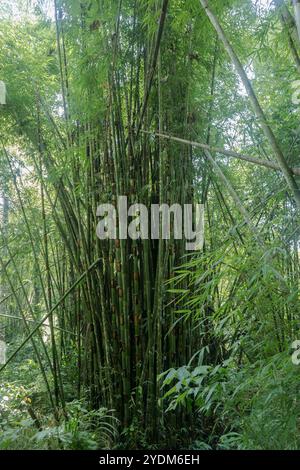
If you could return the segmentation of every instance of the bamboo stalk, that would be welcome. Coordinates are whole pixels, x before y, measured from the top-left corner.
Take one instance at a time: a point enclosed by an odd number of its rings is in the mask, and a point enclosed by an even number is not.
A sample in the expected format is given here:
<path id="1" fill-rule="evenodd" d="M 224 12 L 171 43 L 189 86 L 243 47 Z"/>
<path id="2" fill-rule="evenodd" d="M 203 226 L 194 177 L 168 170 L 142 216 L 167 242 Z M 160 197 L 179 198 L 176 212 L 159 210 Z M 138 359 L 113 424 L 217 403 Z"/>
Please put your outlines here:
<path id="1" fill-rule="evenodd" d="M 295 20 L 298 34 L 299 41 L 300 43 L 300 0 L 293 0 L 294 12 L 295 16 Z"/>
<path id="2" fill-rule="evenodd" d="M 167 134 L 163 134 L 158 132 L 154 132 L 143 130 L 141 132 L 149 135 L 153 135 L 157 137 L 176 142 L 180 143 L 194 147 L 209 150 L 210 152 L 214 152 L 218 153 L 241 160 L 245 161 L 261 166 L 278 171 L 282 171 L 279 165 L 271 161 L 266 160 L 258 159 L 249 155 L 242 154 L 235 152 L 231 150 L 227 150 L 223 148 L 197 142 L 181 138 Z M 296 167 L 290 168 L 295 176 L 300 176 L 300 168 Z"/>
<path id="3" fill-rule="evenodd" d="M 51 309 L 38 323 L 35 327 L 15 351 L 8 359 L 4 365 L 0 367 L 0 372 L 2 372 L 18 353 L 27 343 L 34 335 L 39 329 L 46 321 L 49 317 L 61 304 L 68 296 L 77 286 L 87 275 L 91 271 L 97 267 L 102 260 L 98 259 L 93 263 L 89 267 L 75 282 L 64 294 L 55 304 Z M 6 267 L 2 265 L 3 269 Z"/>

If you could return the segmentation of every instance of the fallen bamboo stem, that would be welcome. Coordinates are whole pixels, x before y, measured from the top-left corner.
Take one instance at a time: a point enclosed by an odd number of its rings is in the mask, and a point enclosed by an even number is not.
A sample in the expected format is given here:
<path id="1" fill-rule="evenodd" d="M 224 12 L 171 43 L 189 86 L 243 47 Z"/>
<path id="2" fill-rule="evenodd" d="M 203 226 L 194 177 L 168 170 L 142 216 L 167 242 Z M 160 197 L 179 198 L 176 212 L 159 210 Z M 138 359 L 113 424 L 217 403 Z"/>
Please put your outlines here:
<path id="1" fill-rule="evenodd" d="M 140 132 L 173 141 L 187 145 L 200 148 L 214 152 L 220 153 L 230 157 L 245 161 L 278 171 L 282 171 L 280 167 L 277 163 L 270 161 L 255 158 L 248 155 L 241 154 L 233 151 L 224 149 L 225 148 L 215 147 L 210 145 L 197 142 L 180 138 L 175 136 L 160 133 L 143 130 Z M 290 169 L 295 176 L 300 176 L 300 168 L 296 167 Z"/>

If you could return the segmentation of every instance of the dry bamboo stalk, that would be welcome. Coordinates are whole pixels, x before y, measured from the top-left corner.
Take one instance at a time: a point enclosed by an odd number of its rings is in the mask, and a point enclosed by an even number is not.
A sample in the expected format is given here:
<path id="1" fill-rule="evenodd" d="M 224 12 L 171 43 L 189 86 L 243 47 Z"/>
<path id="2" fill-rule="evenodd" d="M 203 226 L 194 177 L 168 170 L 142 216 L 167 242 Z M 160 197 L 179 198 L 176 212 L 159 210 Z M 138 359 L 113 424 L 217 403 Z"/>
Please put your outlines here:
<path id="1" fill-rule="evenodd" d="M 220 153 L 230 157 L 249 162 L 261 166 L 278 171 L 282 171 L 281 170 L 280 166 L 274 162 L 266 160 L 258 159 L 249 155 L 242 154 L 229 150 L 222 148 L 185 139 L 174 136 L 167 134 L 163 134 L 158 132 L 154 132 L 144 130 L 140 131 L 149 135 L 153 135 L 158 137 L 173 141 L 194 147 L 208 150 L 212 152 Z M 300 176 L 300 168 L 296 167 L 290 169 L 295 176 Z"/>

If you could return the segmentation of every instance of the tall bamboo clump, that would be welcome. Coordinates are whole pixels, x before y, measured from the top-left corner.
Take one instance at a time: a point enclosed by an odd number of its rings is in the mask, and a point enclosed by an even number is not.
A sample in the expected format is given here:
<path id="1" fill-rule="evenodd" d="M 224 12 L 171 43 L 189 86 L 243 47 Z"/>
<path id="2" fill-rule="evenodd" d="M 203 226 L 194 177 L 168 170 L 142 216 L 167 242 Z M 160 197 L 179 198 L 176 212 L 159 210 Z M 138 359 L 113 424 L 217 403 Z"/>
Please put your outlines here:
<path id="1" fill-rule="evenodd" d="M 197 340 L 197 335 L 192 336 L 189 324 L 176 327 L 168 334 L 174 322 L 174 307 L 167 307 L 169 300 L 165 281 L 172 276 L 173 270 L 185 253 L 183 242 L 172 239 L 166 240 L 95 240 L 96 206 L 103 201 L 116 203 L 118 196 L 127 196 L 129 204 L 140 202 L 150 208 L 150 203 L 193 203 L 192 185 L 193 177 L 190 151 L 144 136 L 142 129 L 171 129 L 175 132 L 184 132 L 190 120 L 189 91 L 191 79 L 190 39 L 188 33 L 182 45 L 176 42 L 169 13 L 169 1 L 158 2 L 143 2 L 120 2 L 116 7 L 100 1 L 95 8 L 82 5 L 80 13 L 80 28 L 76 25 L 75 30 L 81 39 L 79 56 L 67 58 L 68 42 L 73 40 L 75 18 L 71 19 L 71 12 L 56 3 L 56 22 L 57 42 L 66 129 L 65 147 L 71 167 L 70 183 L 72 190 L 70 204 L 66 207 L 66 194 L 61 191 L 63 209 L 69 221 L 76 226 L 70 231 L 74 238 L 70 262 L 78 275 L 97 259 L 102 259 L 99 268 L 88 275 L 86 287 L 77 293 L 76 310 L 79 361 L 82 376 L 90 389 L 92 402 L 115 408 L 125 428 L 134 418 L 153 438 L 162 412 L 158 405 L 159 393 L 158 374 L 171 367 L 187 361 Z M 76 83 L 75 75 L 79 60 L 88 69 L 87 83 Z M 83 95 L 79 100 L 72 88 L 72 79 Z"/>
<path id="2" fill-rule="evenodd" d="M 146 430 L 148 439 L 155 439 L 159 429 L 164 429 L 160 387 L 157 377 L 161 372 L 189 361 L 194 351 L 199 349 L 199 334 L 188 321 L 177 323 L 176 307 L 164 281 L 171 279 L 170 287 L 174 289 L 173 272 L 185 257 L 185 241 L 174 240 L 172 229 L 170 240 L 125 240 L 121 239 L 101 241 L 96 238 L 96 210 L 99 203 L 116 203 L 118 196 L 128 196 L 128 203 L 161 204 L 194 203 L 192 153 L 190 148 L 150 137 L 143 130 L 166 131 L 188 136 L 196 118 L 191 106 L 193 90 L 193 66 L 199 60 L 193 48 L 194 21 L 181 20 L 184 28 L 176 23 L 176 16 L 168 0 L 146 2 L 142 0 L 83 2 L 78 6 L 55 0 L 55 28 L 47 30 L 45 45 L 49 48 L 45 58 L 39 44 L 40 56 L 34 50 L 28 62 L 25 51 L 21 57 L 19 48 L 13 49 L 6 66 L 7 74 L 12 71 L 16 60 L 25 75 L 9 85 L 11 95 L 4 121 L 10 128 L 14 139 L 28 151 L 27 160 L 38 184 L 39 219 L 31 214 L 31 197 L 27 198 L 22 174 L 16 177 L 15 161 L 4 141 L 3 153 L 10 179 L 11 194 L 20 212 L 24 231 L 21 239 L 31 247 L 33 256 L 30 268 L 34 274 L 33 303 L 25 288 L 16 291 L 11 280 L 17 273 L 18 283 L 22 287 L 22 271 L 11 261 L 12 270 L 7 275 L 27 336 L 11 357 L 11 362 L 26 343 L 31 340 L 42 372 L 55 418 L 59 420 L 59 409 L 65 410 L 65 390 L 62 373 L 76 354 L 76 393 L 79 398 L 87 388 L 92 406 L 102 405 L 115 410 L 123 428 L 135 422 L 139 430 Z M 50 342 L 44 341 L 42 326 L 46 319 L 49 325 Z M 180 429 L 185 415 L 177 416 Z M 34 70 L 27 64 L 36 61 Z M 40 311 L 41 304 L 45 312 L 44 318 Z M 51 380 L 44 372 L 49 369 Z"/>

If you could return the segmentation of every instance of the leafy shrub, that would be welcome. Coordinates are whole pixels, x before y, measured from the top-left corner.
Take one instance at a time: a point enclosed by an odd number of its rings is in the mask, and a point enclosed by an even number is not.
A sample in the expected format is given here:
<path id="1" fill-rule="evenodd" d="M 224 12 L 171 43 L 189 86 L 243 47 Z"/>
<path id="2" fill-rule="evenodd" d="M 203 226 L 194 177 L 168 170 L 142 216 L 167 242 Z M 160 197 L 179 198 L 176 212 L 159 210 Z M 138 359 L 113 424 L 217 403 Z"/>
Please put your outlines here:
<path id="1" fill-rule="evenodd" d="M 300 414 L 299 387 L 299 370 L 292 362 L 287 352 L 275 355 L 266 363 L 262 361 L 237 367 L 232 359 L 214 367 L 203 365 L 194 368 L 187 366 L 169 370 L 163 377 L 162 387 L 167 390 L 164 396 L 169 402 L 168 410 L 174 410 L 179 406 L 196 407 L 198 414 L 213 418 L 208 444 L 218 449 L 268 449 L 273 450 L 296 449 L 300 448 L 300 436 L 298 431 Z M 197 449 L 199 443 L 194 443 Z"/>
<path id="2" fill-rule="evenodd" d="M 83 400 L 77 400 L 67 404 L 67 418 L 57 425 L 50 416 L 46 416 L 41 419 L 42 428 L 37 430 L 35 421 L 29 417 L 25 418 L 26 414 L 26 409 L 20 409 L 16 413 L 14 398 L 9 402 L 10 400 L 0 401 L 0 405 L 6 406 L 5 415 L 1 411 L 0 426 L 2 430 L 0 437 L 0 449 L 48 449 L 93 450 L 111 447 L 115 438 L 117 433 L 116 429 L 117 421 L 112 412 L 104 408 L 96 410 L 89 410 Z"/>

